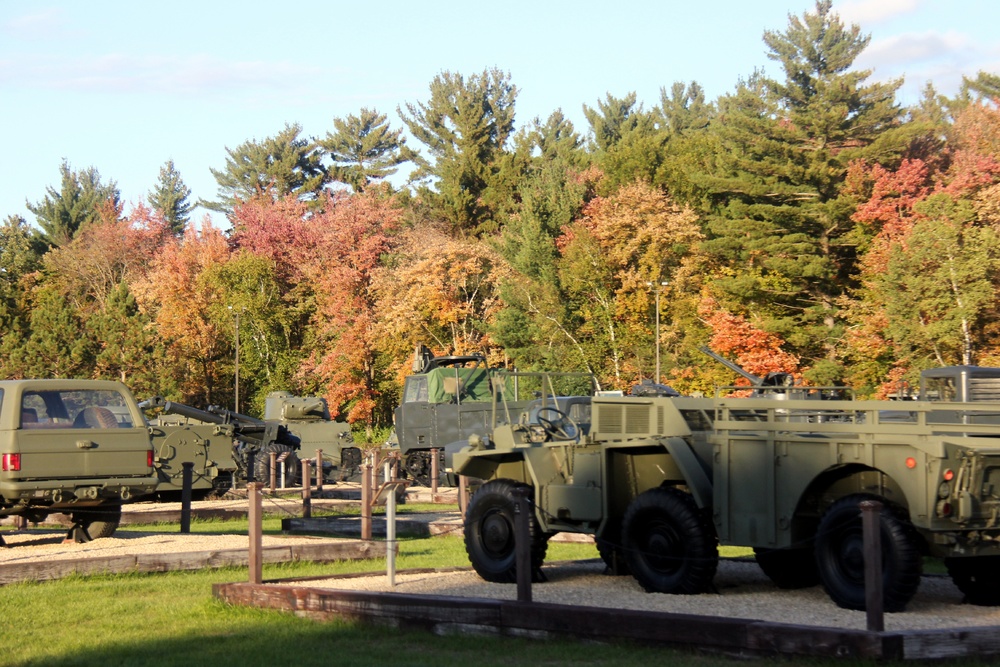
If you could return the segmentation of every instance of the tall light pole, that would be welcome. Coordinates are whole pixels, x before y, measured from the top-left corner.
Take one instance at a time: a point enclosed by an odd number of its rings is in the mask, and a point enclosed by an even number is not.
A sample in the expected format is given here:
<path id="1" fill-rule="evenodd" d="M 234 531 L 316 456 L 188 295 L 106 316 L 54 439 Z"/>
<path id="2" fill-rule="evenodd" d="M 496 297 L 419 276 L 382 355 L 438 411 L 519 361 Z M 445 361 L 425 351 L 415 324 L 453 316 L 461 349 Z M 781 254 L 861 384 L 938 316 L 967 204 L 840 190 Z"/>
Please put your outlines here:
<path id="1" fill-rule="evenodd" d="M 239 366 L 240 344 L 240 312 L 231 306 L 227 307 L 232 310 L 235 316 L 235 379 L 234 383 L 235 387 L 235 406 L 234 411 L 238 414 L 240 410 L 239 389 Z"/>
<path id="2" fill-rule="evenodd" d="M 661 379 L 660 346 L 660 297 L 663 290 L 669 283 L 667 282 L 662 282 L 657 285 L 647 281 L 647 284 L 655 296 L 655 383 L 659 384 Z"/>

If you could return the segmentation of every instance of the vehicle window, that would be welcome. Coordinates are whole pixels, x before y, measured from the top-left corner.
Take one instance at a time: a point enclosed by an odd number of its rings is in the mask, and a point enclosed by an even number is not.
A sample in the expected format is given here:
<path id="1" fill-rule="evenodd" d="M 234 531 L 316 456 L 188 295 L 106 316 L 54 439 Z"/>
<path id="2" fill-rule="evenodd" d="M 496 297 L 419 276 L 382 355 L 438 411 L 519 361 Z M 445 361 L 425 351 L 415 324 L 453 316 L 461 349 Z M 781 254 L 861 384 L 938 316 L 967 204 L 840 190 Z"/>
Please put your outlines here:
<path id="1" fill-rule="evenodd" d="M 932 401 L 952 402 L 956 400 L 957 394 L 955 378 L 951 377 L 945 377 L 941 378 L 928 378 L 926 382 L 926 395 L 921 397 L 925 400 Z"/>
<path id="2" fill-rule="evenodd" d="M 125 399 L 119 392 L 112 390 L 77 390 L 75 391 L 48 391 L 28 392 L 23 395 L 21 409 L 21 428 L 107 428 L 132 427 L 131 416 Z"/>
<path id="3" fill-rule="evenodd" d="M 412 377 L 407 379 L 406 384 L 404 398 L 404 402 L 428 402 L 428 386 L 426 376 Z"/>

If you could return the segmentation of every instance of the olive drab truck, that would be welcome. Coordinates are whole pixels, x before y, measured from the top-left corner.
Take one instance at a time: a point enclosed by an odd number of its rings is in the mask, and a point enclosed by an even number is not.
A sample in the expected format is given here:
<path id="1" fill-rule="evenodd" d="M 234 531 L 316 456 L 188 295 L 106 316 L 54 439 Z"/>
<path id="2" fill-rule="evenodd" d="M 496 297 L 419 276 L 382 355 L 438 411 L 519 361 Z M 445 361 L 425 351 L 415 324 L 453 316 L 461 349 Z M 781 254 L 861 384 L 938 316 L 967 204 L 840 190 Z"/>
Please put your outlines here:
<path id="1" fill-rule="evenodd" d="M 73 520 L 68 537 L 81 541 L 111 536 L 119 526 L 122 504 L 154 492 L 158 482 L 154 468 L 153 451 L 147 426 L 133 396 L 123 384 L 111 381 L 38 379 L 0 381 L 0 516 L 20 516 L 32 522 L 41 522 L 48 514 L 64 513 Z"/>
<path id="2" fill-rule="evenodd" d="M 405 379 L 402 403 L 394 410 L 394 432 L 389 444 L 400 452 L 405 475 L 420 485 L 432 486 L 432 449 L 438 450 L 439 485 L 455 485 L 447 472 L 452 454 L 465 444 L 471 435 L 485 432 L 495 423 L 502 423 L 519 417 L 522 409 L 544 391 L 558 391 L 589 395 L 594 394 L 595 382 L 592 374 L 576 372 L 545 374 L 490 368 L 485 357 L 478 355 L 436 357 L 426 346 L 421 345 L 416 348 L 411 374 Z M 542 377 L 547 377 L 550 387 L 543 386 Z"/>
<path id="3" fill-rule="evenodd" d="M 466 550 L 476 571 L 488 581 L 515 582 L 512 489 L 529 486 L 535 509 L 531 524 L 532 568 L 539 568 L 544 558 L 547 538 L 558 531 L 594 534 L 602 558 L 613 573 L 630 574 L 648 591 L 694 595 L 711 589 L 720 545 L 752 546 L 761 569 L 780 587 L 795 588 L 821 584 L 835 603 L 848 609 L 865 609 L 860 501 L 879 500 L 885 610 L 902 611 L 919 586 L 924 555 L 942 558 L 952 579 L 970 603 L 1000 605 L 1000 402 L 957 401 L 958 392 L 912 402 L 833 400 L 823 389 L 775 387 L 750 397 L 599 396 L 590 398 L 587 421 L 574 420 L 554 400 L 517 420 L 472 437 L 452 461 L 456 473 L 483 480 L 468 505 L 465 527 Z M 985 375 L 1000 378 L 999 369 L 987 369 Z"/>

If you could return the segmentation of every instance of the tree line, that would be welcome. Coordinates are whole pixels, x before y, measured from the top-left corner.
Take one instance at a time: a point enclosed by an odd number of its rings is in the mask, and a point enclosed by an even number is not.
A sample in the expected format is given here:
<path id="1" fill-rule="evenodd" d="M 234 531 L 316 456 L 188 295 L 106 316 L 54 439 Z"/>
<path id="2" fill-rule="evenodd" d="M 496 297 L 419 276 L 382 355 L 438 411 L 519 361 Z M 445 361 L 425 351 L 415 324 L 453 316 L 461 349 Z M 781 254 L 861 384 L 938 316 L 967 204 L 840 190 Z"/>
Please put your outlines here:
<path id="1" fill-rule="evenodd" d="M 198 405 L 233 404 L 236 344 L 240 351 L 240 391 L 252 412 L 276 388 L 325 395 L 336 413 L 370 429 L 388 426 L 415 344 L 429 344 L 438 354 L 483 351 L 493 364 L 524 369 L 592 371 L 605 389 L 623 389 L 653 375 L 662 355 L 662 381 L 683 392 L 709 391 L 736 378 L 698 350 L 707 345 L 758 375 L 785 370 L 814 385 L 848 385 L 864 396 L 883 396 L 927 367 L 951 364 L 1000 365 L 998 292 L 1000 273 L 1000 76 L 981 71 L 949 99 L 928 83 L 919 103 L 906 109 L 895 100 L 903 80 L 878 83 L 853 65 L 870 39 L 818 0 L 814 9 L 763 35 L 767 57 L 781 65 L 779 79 L 754 71 L 712 102 L 697 83 L 674 82 L 648 110 L 633 92 L 583 107 L 588 126 L 582 134 L 561 112 L 515 124 L 517 86 L 499 68 L 468 75 L 444 71 L 430 82 L 428 98 L 397 108 L 402 127 L 372 108 L 336 120 L 325 137 L 303 137 L 300 125 L 288 124 L 274 136 L 228 149 L 215 200 L 197 202 L 170 161 L 146 201 L 125 211 L 115 184 L 91 169 L 60 166 L 61 182 L 29 207 L 38 227 L 13 214 L 0 227 L 0 371 L 3 377 L 108 377 L 122 379 L 139 395 L 159 394 Z M 192 219 L 197 205 L 226 214 L 230 230 Z M 409 163 L 410 182 L 396 190 L 387 179 Z"/>

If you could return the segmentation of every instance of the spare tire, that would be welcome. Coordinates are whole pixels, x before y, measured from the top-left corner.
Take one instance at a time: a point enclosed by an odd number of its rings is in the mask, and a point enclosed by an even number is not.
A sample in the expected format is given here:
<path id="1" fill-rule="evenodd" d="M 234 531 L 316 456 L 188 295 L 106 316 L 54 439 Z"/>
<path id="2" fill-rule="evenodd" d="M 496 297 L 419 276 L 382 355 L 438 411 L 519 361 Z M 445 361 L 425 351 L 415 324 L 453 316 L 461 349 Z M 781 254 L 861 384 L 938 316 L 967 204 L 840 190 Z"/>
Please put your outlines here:
<path id="1" fill-rule="evenodd" d="M 287 488 L 297 486 L 300 479 L 301 467 L 300 461 L 296 450 L 287 444 L 272 443 L 261 448 L 256 452 L 254 460 L 254 472 L 255 480 L 267 486 L 271 484 L 271 452 L 275 453 L 277 458 L 284 454 L 288 454 L 284 460 L 284 483 L 282 486 L 281 475 L 282 467 L 281 463 L 276 463 L 276 480 L 275 484 L 277 488 L 283 487 Z"/>

